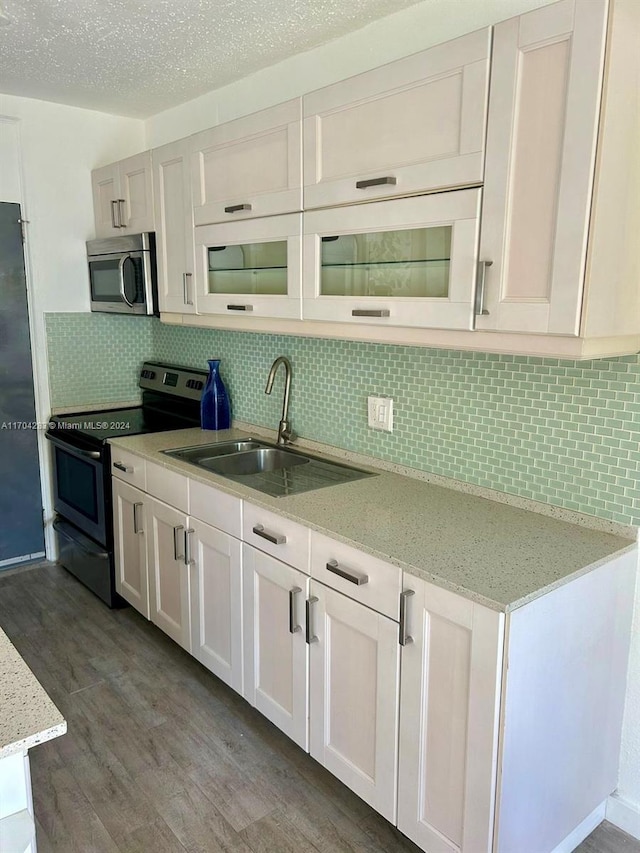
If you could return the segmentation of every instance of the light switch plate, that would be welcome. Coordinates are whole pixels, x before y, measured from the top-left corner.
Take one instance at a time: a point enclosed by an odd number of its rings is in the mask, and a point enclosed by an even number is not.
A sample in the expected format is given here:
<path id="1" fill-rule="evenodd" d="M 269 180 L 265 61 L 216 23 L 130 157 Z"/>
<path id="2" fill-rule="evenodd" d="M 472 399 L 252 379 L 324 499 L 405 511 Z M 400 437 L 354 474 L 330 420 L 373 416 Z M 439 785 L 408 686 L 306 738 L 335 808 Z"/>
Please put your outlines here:
<path id="1" fill-rule="evenodd" d="M 387 397 L 382 397 L 368 396 L 368 426 L 373 429 L 391 432 L 393 431 L 393 398 Z"/>

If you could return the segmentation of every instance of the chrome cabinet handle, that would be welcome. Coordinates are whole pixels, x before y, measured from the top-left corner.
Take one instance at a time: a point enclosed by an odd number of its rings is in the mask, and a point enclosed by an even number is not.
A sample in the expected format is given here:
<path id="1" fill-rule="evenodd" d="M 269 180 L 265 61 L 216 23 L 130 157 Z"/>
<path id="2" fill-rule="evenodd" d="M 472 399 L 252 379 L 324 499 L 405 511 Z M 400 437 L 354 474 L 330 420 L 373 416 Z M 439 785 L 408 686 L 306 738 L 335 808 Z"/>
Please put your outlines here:
<path id="1" fill-rule="evenodd" d="M 312 628 L 312 605 L 320 600 L 315 595 L 306 600 L 306 625 L 305 640 L 308 645 L 318 641 L 318 637 L 314 635 Z"/>
<path id="2" fill-rule="evenodd" d="M 178 544 L 180 536 L 180 532 L 184 530 L 184 525 L 173 526 L 174 550 L 174 558 L 176 561 L 185 559 L 185 553 L 179 554 L 178 551 L 179 546 Z"/>
<path id="3" fill-rule="evenodd" d="M 252 205 L 247 203 L 243 203 L 241 204 L 232 205 L 224 207 L 224 212 L 231 214 L 237 212 L 244 211 L 248 211 L 252 210 Z"/>
<path id="4" fill-rule="evenodd" d="M 189 281 L 192 277 L 192 273 L 188 272 L 183 272 L 183 300 L 185 305 L 193 305 L 193 300 L 189 298 Z"/>
<path id="5" fill-rule="evenodd" d="M 114 229 L 120 227 L 116 220 L 116 211 L 117 201 L 115 200 L 110 201 L 111 213 L 112 226 Z"/>
<path id="6" fill-rule="evenodd" d="M 351 313 L 353 317 L 386 317 L 390 316 L 390 309 L 353 309 Z"/>
<path id="7" fill-rule="evenodd" d="M 489 311 L 484 306 L 486 275 L 487 268 L 493 265 L 493 261 L 479 261 L 477 269 L 477 277 L 475 297 L 474 310 L 475 315 L 489 315 Z"/>
<path id="8" fill-rule="evenodd" d="M 397 185 L 397 178 L 393 176 L 386 176 L 382 177 L 356 181 L 356 189 L 364 189 L 377 186 L 388 185 Z"/>
<path id="9" fill-rule="evenodd" d="M 277 545 L 285 544 L 287 540 L 286 536 L 282 534 L 272 533 L 266 530 L 262 524 L 258 524 L 253 527 L 253 533 L 270 542 Z"/>
<path id="10" fill-rule="evenodd" d="M 399 637 L 399 642 L 401 646 L 405 646 L 413 642 L 413 637 L 407 634 L 407 609 L 408 599 L 415 594 L 415 590 L 405 590 L 400 595 L 400 614 Z"/>
<path id="11" fill-rule="evenodd" d="M 184 531 L 184 561 L 185 565 L 189 566 L 194 564 L 195 560 L 192 558 L 191 553 L 190 534 L 195 532 L 193 528 L 189 528 Z"/>
<path id="12" fill-rule="evenodd" d="M 303 591 L 301 588 L 296 586 L 289 590 L 289 632 L 293 634 L 301 631 L 301 625 L 296 624 L 295 615 L 295 596 Z"/>
<path id="13" fill-rule="evenodd" d="M 326 570 L 348 581 L 357 585 L 362 585 L 367 584 L 369 580 L 368 575 L 345 569 L 341 567 L 335 559 L 331 559 L 326 564 Z"/>
<path id="14" fill-rule="evenodd" d="M 123 472 L 128 473 L 133 473 L 133 466 L 128 466 L 120 462 L 114 462 L 113 467 Z M 96 457 L 99 458 L 99 453 Z"/>
<path id="15" fill-rule="evenodd" d="M 227 310 L 236 311 L 249 311 L 249 312 L 253 311 L 253 305 L 245 304 L 227 304 Z"/>
<path id="16" fill-rule="evenodd" d="M 125 203 L 125 199 L 118 199 L 119 223 L 119 227 L 124 228 L 128 227 L 125 221 L 124 207 Z"/>
<path id="17" fill-rule="evenodd" d="M 140 534 L 144 532 L 142 528 L 138 523 L 138 519 L 137 510 L 144 505 L 142 502 L 137 502 L 133 504 L 133 520 L 134 534 Z"/>

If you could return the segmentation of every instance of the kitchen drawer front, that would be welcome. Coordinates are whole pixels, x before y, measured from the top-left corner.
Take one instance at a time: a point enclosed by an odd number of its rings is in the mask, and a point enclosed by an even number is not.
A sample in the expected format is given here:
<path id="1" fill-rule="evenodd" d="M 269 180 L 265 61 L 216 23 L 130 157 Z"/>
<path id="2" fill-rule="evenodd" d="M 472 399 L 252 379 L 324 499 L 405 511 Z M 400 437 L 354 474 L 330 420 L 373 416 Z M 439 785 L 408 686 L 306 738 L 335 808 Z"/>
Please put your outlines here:
<path id="1" fill-rule="evenodd" d="M 245 502 L 243 516 L 243 540 L 251 545 L 304 572 L 309 574 L 309 529 L 297 523 L 278 515 Z"/>
<path id="2" fill-rule="evenodd" d="M 190 512 L 192 516 L 225 532 L 239 539 L 242 535 L 242 501 L 238 498 L 221 491 L 215 487 L 193 480 L 189 481 Z"/>
<path id="3" fill-rule="evenodd" d="M 402 582 L 402 573 L 401 569 L 349 546 L 335 541 L 319 533 L 311 531 L 311 576 L 326 585 L 396 621 L 399 617 L 399 599 Z"/>
<path id="4" fill-rule="evenodd" d="M 146 464 L 144 459 L 134 454 L 113 446 L 111 448 L 111 473 L 115 477 L 139 488 L 146 491 Z"/>
<path id="5" fill-rule="evenodd" d="M 174 472 L 154 463 L 147 462 L 147 492 L 154 497 L 185 513 L 189 513 L 189 481 L 184 475 Z"/>

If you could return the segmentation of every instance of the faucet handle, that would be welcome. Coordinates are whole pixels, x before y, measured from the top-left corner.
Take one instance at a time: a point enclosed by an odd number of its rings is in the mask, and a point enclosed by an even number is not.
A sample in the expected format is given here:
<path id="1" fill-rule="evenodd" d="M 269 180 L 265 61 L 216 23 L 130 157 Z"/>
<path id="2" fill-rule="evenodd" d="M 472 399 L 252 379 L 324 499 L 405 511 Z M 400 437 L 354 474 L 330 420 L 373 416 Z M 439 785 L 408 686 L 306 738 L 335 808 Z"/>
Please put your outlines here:
<path id="1" fill-rule="evenodd" d="M 285 420 L 281 420 L 279 425 L 277 443 L 280 444 L 288 444 L 293 442 L 298 437 L 294 430 L 290 428 L 289 422 Z"/>

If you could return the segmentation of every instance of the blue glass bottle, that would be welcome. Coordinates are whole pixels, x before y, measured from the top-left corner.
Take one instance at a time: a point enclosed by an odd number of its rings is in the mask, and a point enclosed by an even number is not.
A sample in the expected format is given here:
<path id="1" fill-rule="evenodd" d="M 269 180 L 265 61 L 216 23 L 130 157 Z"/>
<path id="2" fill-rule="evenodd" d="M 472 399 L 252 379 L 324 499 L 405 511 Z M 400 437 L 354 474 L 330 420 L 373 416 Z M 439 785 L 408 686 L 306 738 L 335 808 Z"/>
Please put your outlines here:
<path id="1" fill-rule="evenodd" d="M 219 369 L 220 359 L 209 359 L 209 373 L 201 397 L 201 426 L 203 430 L 219 430 L 231 428 L 231 416 L 229 398 L 224 384 L 220 376 Z"/>

